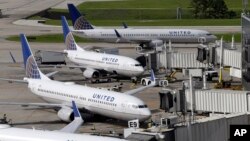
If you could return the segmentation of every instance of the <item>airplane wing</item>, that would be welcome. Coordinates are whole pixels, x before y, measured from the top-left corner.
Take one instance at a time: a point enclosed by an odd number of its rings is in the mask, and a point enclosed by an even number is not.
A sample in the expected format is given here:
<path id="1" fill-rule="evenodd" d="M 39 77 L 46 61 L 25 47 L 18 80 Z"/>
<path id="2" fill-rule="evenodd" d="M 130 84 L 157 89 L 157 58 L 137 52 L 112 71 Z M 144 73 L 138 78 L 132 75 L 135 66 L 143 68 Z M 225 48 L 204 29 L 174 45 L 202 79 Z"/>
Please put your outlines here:
<path id="1" fill-rule="evenodd" d="M 14 79 L 0 78 L 0 80 L 4 81 L 8 81 L 10 83 L 15 83 L 13 82 L 18 83 L 24 83 L 28 84 L 29 83 L 25 80 Z M 51 77 L 57 73 L 59 72 L 57 71 L 53 71 L 55 72 L 47 73 L 46 75 L 47 77 Z"/>
<path id="2" fill-rule="evenodd" d="M 140 87 L 136 89 L 131 90 L 124 92 L 126 94 L 133 95 L 139 92 L 144 90 L 145 89 L 152 87 L 153 87 L 156 85 L 152 83 L 152 84 L 146 86 Z"/>
<path id="3" fill-rule="evenodd" d="M 117 38 L 116 42 L 128 41 L 126 42 L 130 41 L 128 42 L 139 43 L 147 43 L 153 41 L 150 39 L 137 39 L 135 40 L 131 39 L 127 39 L 122 36 L 115 28 L 114 30 Z"/>
<path id="4" fill-rule="evenodd" d="M 83 120 L 79 111 L 74 101 L 72 101 L 72 105 L 74 114 L 74 120 L 69 124 L 60 130 L 58 131 L 63 132 L 73 133 L 77 131 L 82 124 L 83 122 Z M 61 108 L 66 105 L 61 104 L 57 104 L 43 103 L 22 103 L 6 102 L 0 102 L 0 105 L 18 105 L 26 107 L 31 106 L 36 106 L 50 108 Z"/>
<path id="5" fill-rule="evenodd" d="M 140 87 L 136 89 L 131 90 L 124 92 L 126 94 L 133 95 L 139 92 L 144 90 L 145 89 L 152 87 L 154 87 L 156 84 L 155 80 L 155 76 L 153 71 L 151 68 L 151 74 L 150 81 L 151 79 L 151 84 L 147 86 Z"/>
<path id="6" fill-rule="evenodd" d="M 34 106 L 44 107 L 51 108 L 60 108 L 64 106 L 63 104 L 57 104 L 43 103 L 25 103 L 11 102 L 0 102 L 0 105 L 17 105 L 25 107 Z"/>
<path id="7" fill-rule="evenodd" d="M 63 132 L 72 133 L 76 132 L 83 123 L 84 122 L 78 109 L 74 101 L 72 101 L 72 106 L 74 114 L 74 120 L 69 124 L 60 130 L 59 131 Z"/>

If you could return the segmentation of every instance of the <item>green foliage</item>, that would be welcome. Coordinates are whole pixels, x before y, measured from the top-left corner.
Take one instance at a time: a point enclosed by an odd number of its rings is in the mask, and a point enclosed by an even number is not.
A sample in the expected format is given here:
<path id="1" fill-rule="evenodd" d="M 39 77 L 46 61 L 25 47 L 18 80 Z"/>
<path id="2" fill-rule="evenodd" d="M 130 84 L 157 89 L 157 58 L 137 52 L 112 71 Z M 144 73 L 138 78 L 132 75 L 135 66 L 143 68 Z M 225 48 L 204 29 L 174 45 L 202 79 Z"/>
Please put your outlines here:
<path id="1" fill-rule="evenodd" d="M 118 26 L 118 27 L 122 26 L 122 22 L 124 22 L 128 24 L 128 26 L 229 26 L 236 25 L 234 26 L 240 25 L 240 19 L 179 19 L 181 20 L 173 19 L 160 19 L 158 20 L 90 20 L 91 23 L 96 26 Z M 61 21 L 59 20 L 46 20 L 46 23 L 44 24 L 55 25 L 61 25 Z M 71 24 L 71 21 L 69 21 L 69 24 Z"/>
<path id="2" fill-rule="evenodd" d="M 229 11 L 226 4 L 224 0 L 192 0 L 191 4 L 194 9 L 193 11 L 194 13 L 194 17 L 197 18 L 211 18 L 215 19 L 222 18 L 231 18 L 236 17 L 236 14 L 233 10 Z"/>
<path id="3" fill-rule="evenodd" d="M 223 38 L 223 40 L 227 42 L 231 42 L 232 40 L 232 35 L 234 35 L 235 41 L 236 42 L 241 42 L 241 33 L 238 33 L 234 34 L 215 34 L 219 40 L 222 36 Z"/>
<path id="4" fill-rule="evenodd" d="M 183 9 L 190 8 L 190 2 L 193 0 L 122 0 L 120 1 L 88 1 L 81 4 L 77 7 L 82 11 L 86 9 L 122 9 L 120 8 L 129 9 L 143 8 L 146 9 L 160 8 L 169 9 L 175 9 L 178 7 L 185 8 Z M 233 10 L 237 9 L 241 10 L 242 8 L 242 0 L 225 0 L 225 2 L 228 7 L 228 9 Z M 250 4 L 249 7 L 250 9 Z"/>
<path id="5" fill-rule="evenodd" d="M 206 19 L 198 20 L 193 20 L 193 14 L 192 9 L 190 4 L 192 0 L 123 0 L 121 1 L 107 1 L 103 2 L 91 1 L 82 3 L 78 7 L 88 20 L 95 25 L 100 26 L 120 26 L 122 22 L 125 22 L 132 26 L 182 26 L 189 25 L 187 26 L 196 25 L 240 25 L 240 19 L 228 20 L 212 20 Z M 49 9 L 45 16 L 40 18 L 46 20 L 46 24 L 55 25 L 61 25 L 60 20 L 60 16 L 63 15 L 67 17 L 69 25 L 71 24 L 70 17 L 67 9 Z M 237 18 L 240 18 L 241 8 L 241 1 L 233 0 L 224 0 L 230 9 L 237 12 Z M 177 6 L 182 8 L 182 20 L 176 20 L 176 10 Z M 235 12 L 228 11 L 228 18 L 235 17 Z M 37 16 L 33 19 L 39 19 Z M 214 16 L 217 17 L 216 13 Z"/>
<path id="6" fill-rule="evenodd" d="M 85 9 L 80 11 L 84 14 L 88 20 L 94 20 L 98 19 L 99 20 L 146 20 L 165 19 L 176 19 L 176 9 Z M 60 10 L 58 11 L 55 9 L 48 11 L 48 15 L 46 15 L 48 18 L 53 19 L 60 19 L 60 15 L 64 15 L 69 19 L 68 11 L 64 11 Z M 192 13 L 191 9 L 182 9 L 182 18 L 192 18 Z"/>
<path id="7" fill-rule="evenodd" d="M 120 1 L 98 1 L 100 2 L 92 1 L 88 1 L 81 4 L 78 7 L 80 10 L 96 8 L 96 9 L 100 9 L 104 8 L 109 9 L 119 9 L 123 8 L 127 9 L 144 8 L 148 9 L 157 8 L 176 9 L 177 7 L 188 8 L 191 0 L 122 0 Z"/>

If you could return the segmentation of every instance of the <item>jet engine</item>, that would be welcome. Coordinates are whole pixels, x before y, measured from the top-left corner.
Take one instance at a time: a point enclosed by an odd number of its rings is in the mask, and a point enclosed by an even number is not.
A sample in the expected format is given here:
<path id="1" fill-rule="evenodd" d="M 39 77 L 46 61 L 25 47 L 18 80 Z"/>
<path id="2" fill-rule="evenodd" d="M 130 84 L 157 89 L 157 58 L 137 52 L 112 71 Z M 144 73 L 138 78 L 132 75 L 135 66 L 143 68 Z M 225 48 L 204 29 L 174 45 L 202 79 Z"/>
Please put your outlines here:
<path id="1" fill-rule="evenodd" d="M 162 47 L 164 43 L 162 40 L 153 40 L 151 41 L 146 45 L 150 48 L 161 47 Z"/>
<path id="2" fill-rule="evenodd" d="M 205 43 L 206 42 L 206 38 L 204 37 L 199 37 L 198 40 L 199 43 Z"/>
<path id="3" fill-rule="evenodd" d="M 66 122 L 70 122 L 74 120 L 74 116 L 73 111 L 71 108 L 67 107 L 64 107 L 60 109 L 57 114 L 60 119 Z"/>
<path id="4" fill-rule="evenodd" d="M 87 69 L 83 72 L 83 76 L 87 78 L 98 78 L 100 76 L 100 72 L 96 70 L 92 69 Z"/>

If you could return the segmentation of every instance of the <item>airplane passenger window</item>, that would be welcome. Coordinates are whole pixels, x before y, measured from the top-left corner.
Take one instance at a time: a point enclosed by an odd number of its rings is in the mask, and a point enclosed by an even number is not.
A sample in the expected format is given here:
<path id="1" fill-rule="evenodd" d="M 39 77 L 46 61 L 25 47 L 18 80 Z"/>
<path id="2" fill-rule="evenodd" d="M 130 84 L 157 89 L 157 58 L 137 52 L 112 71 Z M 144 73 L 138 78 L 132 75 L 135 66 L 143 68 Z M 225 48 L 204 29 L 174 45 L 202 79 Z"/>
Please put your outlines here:
<path id="1" fill-rule="evenodd" d="M 137 107 L 142 108 L 147 108 L 147 105 L 140 105 Z"/>

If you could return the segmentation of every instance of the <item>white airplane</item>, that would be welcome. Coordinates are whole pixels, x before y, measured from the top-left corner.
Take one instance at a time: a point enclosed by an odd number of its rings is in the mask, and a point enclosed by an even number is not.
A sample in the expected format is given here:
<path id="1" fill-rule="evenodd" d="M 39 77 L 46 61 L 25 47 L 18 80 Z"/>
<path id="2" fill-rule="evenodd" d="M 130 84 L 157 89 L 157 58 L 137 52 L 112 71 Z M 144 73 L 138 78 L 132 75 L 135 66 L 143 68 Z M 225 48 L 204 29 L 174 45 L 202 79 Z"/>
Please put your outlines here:
<path id="1" fill-rule="evenodd" d="M 64 16 L 61 17 L 64 37 L 66 48 L 64 51 L 69 59 L 71 61 L 79 65 L 77 66 L 73 66 L 78 68 L 85 69 L 83 72 L 84 77 L 89 78 L 91 78 L 100 77 L 102 72 L 107 73 L 109 73 L 117 75 L 124 76 L 132 78 L 136 77 L 140 75 L 144 72 L 144 70 L 141 64 L 136 60 L 128 57 L 117 55 L 101 53 L 90 51 L 85 50 L 77 45 L 71 32 L 68 26 L 68 24 Z"/>
<path id="2" fill-rule="evenodd" d="M 143 101 L 136 97 L 132 95 L 145 89 L 151 87 L 155 86 L 155 77 L 153 71 L 151 71 L 151 76 L 152 84 L 144 87 L 140 87 L 136 89 L 130 90 L 123 93 L 116 92 L 85 86 L 75 84 L 71 82 L 63 82 L 55 81 L 50 79 L 40 71 L 34 58 L 26 38 L 24 34 L 20 34 L 21 41 L 22 45 L 23 56 L 26 76 L 23 80 L 9 79 L 1 78 L 0 80 L 5 80 L 11 82 L 22 82 L 27 84 L 30 91 L 43 99 L 50 103 L 18 103 L 0 102 L 0 104 L 5 105 L 41 106 L 60 109 L 58 113 L 59 118 L 64 121 L 71 121 L 73 117 L 72 115 L 73 111 L 71 105 L 71 101 L 75 100 L 80 110 L 113 118 L 127 121 L 129 120 L 138 119 L 141 121 L 147 120 L 151 117 L 151 113 L 147 106 Z"/>
<path id="3" fill-rule="evenodd" d="M 106 137 L 97 136 L 84 134 L 74 134 L 75 131 L 82 125 L 83 121 L 83 120 L 74 101 L 72 101 L 72 105 L 74 113 L 74 120 L 69 124 L 60 130 L 55 131 L 41 130 L 32 129 L 16 128 L 9 126 L 11 125 L 4 124 L 0 124 L 0 140 L 3 141 L 74 141 L 78 140 L 99 141 L 99 140 L 106 141 L 124 141 L 126 140 L 116 138 Z"/>
<path id="4" fill-rule="evenodd" d="M 142 47 L 146 47 L 151 48 L 163 46 L 164 42 L 168 42 L 170 41 L 173 43 L 207 43 L 215 41 L 217 37 L 208 32 L 203 30 L 189 29 L 158 29 L 140 28 L 142 29 L 128 28 L 127 27 L 120 29 L 105 29 L 97 28 L 88 22 L 85 17 L 81 15 L 81 14 L 73 4 L 68 4 L 68 7 L 69 11 L 73 24 L 73 28 L 75 29 L 71 31 L 78 36 L 86 38 L 93 39 L 99 41 L 111 42 L 122 43 L 137 43 Z"/>

